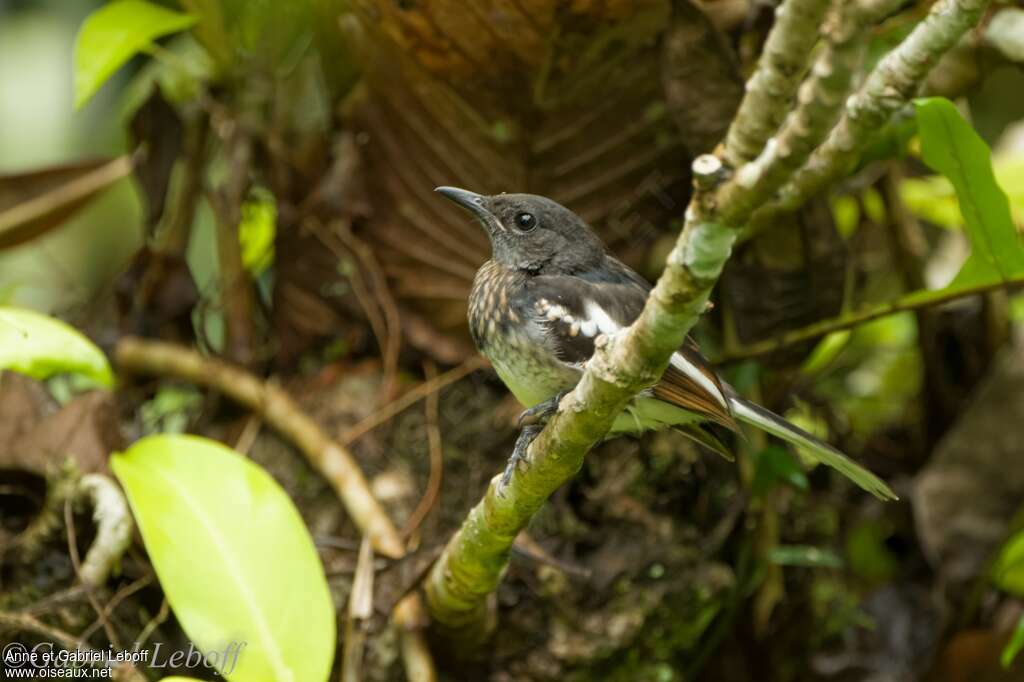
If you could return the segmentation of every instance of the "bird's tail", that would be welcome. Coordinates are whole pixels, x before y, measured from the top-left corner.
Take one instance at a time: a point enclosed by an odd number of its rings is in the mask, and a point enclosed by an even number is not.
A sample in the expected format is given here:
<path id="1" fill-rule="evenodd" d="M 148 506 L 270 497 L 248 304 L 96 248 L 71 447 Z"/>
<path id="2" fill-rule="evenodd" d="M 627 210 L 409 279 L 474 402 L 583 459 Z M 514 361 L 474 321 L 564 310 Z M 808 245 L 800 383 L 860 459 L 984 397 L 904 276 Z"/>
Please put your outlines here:
<path id="1" fill-rule="evenodd" d="M 804 452 L 819 461 L 839 471 L 865 490 L 883 500 L 897 500 L 897 496 L 885 482 L 838 450 L 801 429 L 783 418 L 756 404 L 734 395 L 729 395 L 729 400 L 733 415 L 739 420 L 759 428 L 777 437 L 803 449 Z"/>

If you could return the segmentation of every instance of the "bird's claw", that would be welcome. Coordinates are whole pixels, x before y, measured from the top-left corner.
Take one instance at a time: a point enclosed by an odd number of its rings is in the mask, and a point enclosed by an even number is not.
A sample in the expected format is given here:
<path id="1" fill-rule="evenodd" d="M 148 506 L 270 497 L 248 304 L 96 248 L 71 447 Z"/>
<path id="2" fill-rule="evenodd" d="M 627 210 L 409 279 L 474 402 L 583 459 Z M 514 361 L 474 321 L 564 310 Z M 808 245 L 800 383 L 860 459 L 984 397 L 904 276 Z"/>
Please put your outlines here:
<path id="1" fill-rule="evenodd" d="M 528 451 L 529 447 L 543 429 L 543 425 L 535 424 L 531 424 L 523 427 L 521 430 L 514 446 L 513 453 L 509 459 L 501 479 L 501 488 L 507 486 L 511 479 L 513 473 L 520 464 L 527 462 Z"/>
<path id="2" fill-rule="evenodd" d="M 559 404 L 568 391 L 561 391 L 551 398 L 540 403 L 522 412 L 518 419 L 517 424 L 520 429 L 512 454 L 508 462 L 501 479 L 501 488 L 505 487 L 510 481 L 513 473 L 520 464 L 527 462 L 528 452 L 529 447 L 543 429 L 547 421 L 557 412 Z"/>
<path id="3" fill-rule="evenodd" d="M 518 416 L 517 425 L 521 430 L 524 426 L 538 424 L 544 425 L 557 411 L 562 398 L 567 395 L 568 391 L 560 391 L 556 395 L 525 410 Z"/>

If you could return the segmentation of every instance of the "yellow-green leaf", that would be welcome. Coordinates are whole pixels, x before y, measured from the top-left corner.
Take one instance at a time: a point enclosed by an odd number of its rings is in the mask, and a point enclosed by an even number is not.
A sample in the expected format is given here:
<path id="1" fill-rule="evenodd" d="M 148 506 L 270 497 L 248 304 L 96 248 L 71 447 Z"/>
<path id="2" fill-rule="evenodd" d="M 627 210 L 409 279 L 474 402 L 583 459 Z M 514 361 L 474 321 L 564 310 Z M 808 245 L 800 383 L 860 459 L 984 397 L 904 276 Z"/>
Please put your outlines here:
<path id="1" fill-rule="evenodd" d="M 1012 665 L 1016 657 L 1024 647 L 1024 616 L 1022 616 L 1018 622 L 1009 642 L 1008 642 L 1001 655 L 1001 663 L 1004 668 L 1009 669 Z"/>
<path id="2" fill-rule="evenodd" d="M 901 199 L 915 215 L 938 226 L 950 229 L 961 229 L 963 225 L 963 218 L 960 211 L 955 191 L 951 183 L 944 176 L 932 175 L 905 179 L 900 184 Z M 992 162 L 995 178 L 999 185 L 1008 196 L 1013 220 L 1016 225 L 1024 225 L 1024 155 L 1020 154 L 1004 153 L 993 156 Z"/>
<path id="3" fill-rule="evenodd" d="M 242 217 L 239 227 L 239 238 L 243 265 L 252 275 L 258 276 L 274 263 L 274 244 L 276 233 L 276 206 L 273 196 L 266 191 L 257 193 L 242 205 Z"/>
<path id="4" fill-rule="evenodd" d="M 234 669 L 219 670 L 231 682 L 275 681 L 320 682 L 327 680 L 332 663 L 336 639 L 334 610 L 320 559 L 300 515 L 286 493 L 263 469 L 218 442 L 194 436 L 160 435 L 146 438 L 111 459 L 111 467 L 126 491 L 147 550 L 168 601 L 188 637 L 203 651 L 221 650 L 233 643 L 245 642 Z"/>
<path id="5" fill-rule="evenodd" d="M 814 375 L 822 371 L 832 363 L 836 358 L 848 345 L 852 334 L 851 330 L 841 330 L 828 335 L 819 342 L 800 368 L 801 373 L 808 375 Z"/>
<path id="6" fill-rule="evenodd" d="M 82 334 L 62 321 L 28 309 L 0 306 L 0 370 L 11 370 L 39 379 L 44 379 L 56 374 L 75 373 L 83 375 L 104 386 L 112 386 L 113 376 L 107 359 L 101 350 Z"/>
<path id="7" fill-rule="evenodd" d="M 928 166 L 948 179 L 954 187 L 967 234 L 971 244 L 971 253 L 950 287 L 956 287 L 1005 280 L 1024 272 L 1024 250 L 1012 219 L 1008 198 L 995 180 L 989 148 L 950 101 L 943 98 L 928 98 L 915 101 L 923 159 Z"/>
<path id="8" fill-rule="evenodd" d="M 195 23 L 195 18 L 191 15 L 173 11 L 142 0 L 117 0 L 94 11 L 84 21 L 77 36 L 74 55 L 75 109 L 81 108 L 116 71 L 137 53 L 147 48 L 157 38 L 186 29 Z"/>
<path id="9" fill-rule="evenodd" d="M 993 568 L 992 575 L 995 584 L 1002 589 L 1019 597 L 1024 597 L 1024 530 L 1016 534 L 1004 545 L 998 558 Z"/>

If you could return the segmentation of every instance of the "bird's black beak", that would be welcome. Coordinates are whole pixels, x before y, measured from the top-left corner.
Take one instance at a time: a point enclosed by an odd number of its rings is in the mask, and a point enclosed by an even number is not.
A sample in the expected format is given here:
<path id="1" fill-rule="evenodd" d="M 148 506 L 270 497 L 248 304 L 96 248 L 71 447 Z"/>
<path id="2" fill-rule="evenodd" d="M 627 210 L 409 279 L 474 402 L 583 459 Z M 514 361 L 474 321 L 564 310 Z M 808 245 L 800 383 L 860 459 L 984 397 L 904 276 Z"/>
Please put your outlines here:
<path id="1" fill-rule="evenodd" d="M 436 187 L 435 191 L 460 206 L 466 209 L 481 219 L 486 223 L 491 216 L 490 212 L 485 205 L 485 197 L 479 194 L 466 190 L 454 187 L 446 186 Z"/>

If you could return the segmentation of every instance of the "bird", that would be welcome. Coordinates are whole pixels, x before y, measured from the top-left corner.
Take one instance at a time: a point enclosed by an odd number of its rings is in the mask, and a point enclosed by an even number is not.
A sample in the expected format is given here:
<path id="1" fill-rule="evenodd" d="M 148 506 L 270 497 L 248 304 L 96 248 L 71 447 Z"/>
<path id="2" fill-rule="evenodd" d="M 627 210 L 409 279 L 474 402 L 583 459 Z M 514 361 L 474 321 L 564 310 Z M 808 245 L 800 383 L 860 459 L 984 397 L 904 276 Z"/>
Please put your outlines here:
<path id="1" fill-rule="evenodd" d="M 557 409 L 558 401 L 577 384 L 602 335 L 615 335 L 638 319 L 652 286 L 642 276 L 612 255 L 592 228 L 574 212 L 546 196 L 518 193 L 484 195 L 456 187 L 442 186 L 434 190 L 470 213 L 484 228 L 491 243 L 491 258 L 476 271 L 468 302 L 469 331 L 477 348 L 490 362 L 500 379 L 525 409 L 520 419 L 521 431 L 501 484 L 506 486 L 515 467 L 526 460 L 529 445 Z M 640 393 L 614 421 L 607 438 L 666 428 L 678 430 L 706 447 L 729 456 L 729 452 L 708 425 L 715 424 L 740 433 L 740 422 L 760 429 L 799 448 L 806 455 L 841 472 L 859 486 L 883 500 L 898 499 L 886 483 L 842 452 L 760 405 L 743 398 L 715 372 L 690 336 L 674 354 L 658 384 Z"/>

